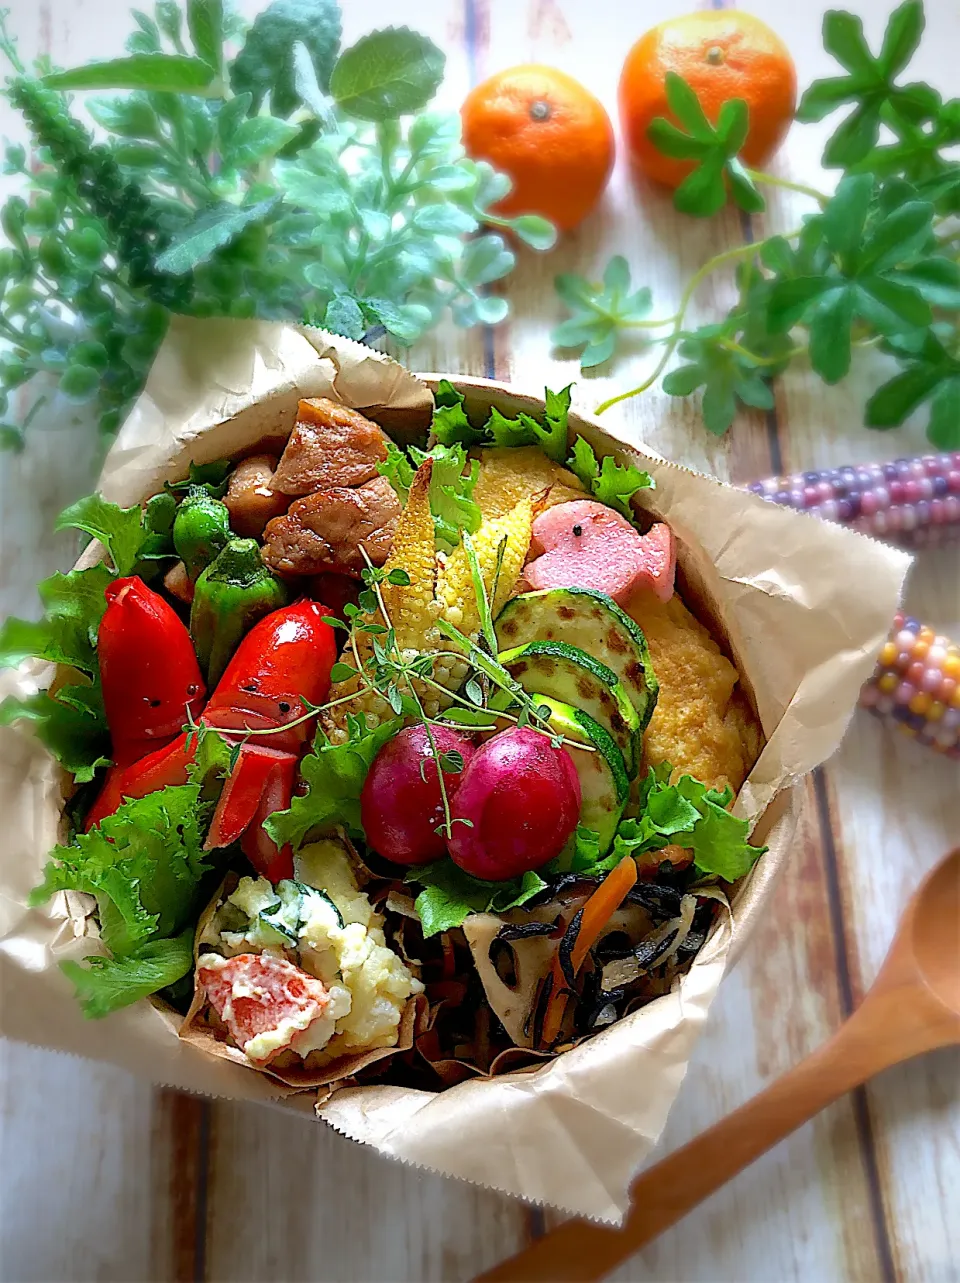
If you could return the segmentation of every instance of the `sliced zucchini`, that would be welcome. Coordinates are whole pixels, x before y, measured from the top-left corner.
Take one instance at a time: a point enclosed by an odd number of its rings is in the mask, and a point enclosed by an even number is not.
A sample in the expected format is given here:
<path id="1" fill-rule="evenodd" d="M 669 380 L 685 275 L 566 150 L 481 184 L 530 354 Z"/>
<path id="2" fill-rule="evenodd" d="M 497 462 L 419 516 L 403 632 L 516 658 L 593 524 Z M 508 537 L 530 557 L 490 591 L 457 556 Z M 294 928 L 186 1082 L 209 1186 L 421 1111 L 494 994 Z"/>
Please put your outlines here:
<path id="1" fill-rule="evenodd" d="M 341 911 L 331 897 L 325 890 L 305 884 L 299 881 L 294 881 L 293 885 L 297 887 L 301 895 L 299 925 L 303 926 L 309 918 L 309 914 L 305 912 L 308 898 L 312 896 L 324 900 L 336 916 L 338 927 L 344 929 L 344 921 Z"/>
<path id="2" fill-rule="evenodd" d="M 286 923 L 280 915 L 265 911 L 259 914 L 258 919 L 259 928 L 257 934 L 258 942 L 264 945 L 277 945 L 288 948 L 297 946 L 298 938 L 296 930 Z M 277 909 L 281 907 L 278 902 Z"/>
<path id="3" fill-rule="evenodd" d="M 630 777 L 637 774 L 642 750 L 642 734 L 639 715 L 622 684 L 612 669 L 580 648 L 560 641 L 541 641 L 537 640 L 500 653 L 498 660 L 527 691 L 549 696 L 582 710 L 608 730 L 623 755 Z"/>
<path id="4" fill-rule="evenodd" d="M 550 709 L 550 725 L 567 739 L 587 743 L 594 751 L 581 751 L 564 744 L 575 764 L 581 784 L 581 824 L 597 832 L 600 838 L 600 855 L 605 854 L 611 845 L 628 797 L 630 785 L 622 754 L 610 734 L 590 715 L 571 705 L 537 693 L 535 703 Z"/>
<path id="5" fill-rule="evenodd" d="M 607 595 L 591 589 L 571 587 L 540 590 L 520 595 L 507 602 L 496 621 L 495 629 L 500 650 L 512 650 L 530 641 L 559 641 L 578 648 L 595 658 L 615 673 L 637 712 L 641 732 L 646 728 L 655 707 L 659 686 L 653 670 L 645 637 L 639 626 Z"/>

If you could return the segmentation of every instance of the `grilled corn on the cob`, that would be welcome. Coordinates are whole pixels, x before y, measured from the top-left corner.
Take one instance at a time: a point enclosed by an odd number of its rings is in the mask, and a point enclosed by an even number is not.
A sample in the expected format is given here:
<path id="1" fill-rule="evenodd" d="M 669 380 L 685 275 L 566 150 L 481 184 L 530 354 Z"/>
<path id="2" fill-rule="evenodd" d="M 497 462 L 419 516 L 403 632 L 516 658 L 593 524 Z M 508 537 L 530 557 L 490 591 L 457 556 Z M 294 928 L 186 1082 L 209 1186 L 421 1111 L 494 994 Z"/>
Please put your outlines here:
<path id="1" fill-rule="evenodd" d="M 530 542 L 533 517 L 533 506 L 530 497 L 524 497 L 508 514 L 483 521 L 479 529 L 471 538 L 492 611 L 495 615 L 512 593 L 522 568 Z M 438 575 L 437 594 L 442 617 L 468 636 L 475 636 L 481 622 L 466 547 L 461 543 L 448 556 Z M 502 563 L 497 574 L 500 544 L 504 546 Z"/>
<path id="2" fill-rule="evenodd" d="M 435 625 L 438 612 L 435 597 L 436 563 L 434 527 L 429 494 L 433 461 L 427 458 L 416 472 L 412 482 L 407 503 L 399 520 L 390 554 L 384 567 L 386 573 L 399 569 L 405 571 L 410 582 L 404 585 L 392 585 L 387 577 L 381 589 L 384 604 L 396 634 L 398 649 L 432 650 L 437 636 Z"/>

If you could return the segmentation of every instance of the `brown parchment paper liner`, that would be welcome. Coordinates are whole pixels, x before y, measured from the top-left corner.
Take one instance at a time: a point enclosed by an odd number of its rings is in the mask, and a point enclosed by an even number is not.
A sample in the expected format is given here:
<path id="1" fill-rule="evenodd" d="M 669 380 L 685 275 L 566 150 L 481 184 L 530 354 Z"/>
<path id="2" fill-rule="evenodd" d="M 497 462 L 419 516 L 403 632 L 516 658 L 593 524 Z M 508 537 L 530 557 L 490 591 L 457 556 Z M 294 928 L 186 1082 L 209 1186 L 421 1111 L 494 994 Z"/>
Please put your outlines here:
<path id="1" fill-rule="evenodd" d="M 571 414 L 571 431 L 583 433 L 600 451 L 641 460 L 657 481 L 644 504 L 671 524 L 678 539 L 684 598 L 725 638 L 758 711 L 768 743 L 738 797 L 737 810 L 755 822 L 756 840 L 770 845 L 677 989 L 551 1062 L 490 1080 L 475 1077 L 439 1094 L 379 1085 L 335 1091 L 316 1111 L 339 1131 L 399 1159 L 589 1217 L 615 1222 L 626 1212 L 629 1180 L 659 1136 L 725 968 L 742 946 L 793 840 L 798 791 L 790 786 L 836 749 L 895 612 L 910 558 L 858 535 L 767 503 L 622 443 L 613 424 Z M 368 412 L 396 435 L 413 434 L 428 423 L 431 377 L 419 382 L 400 366 L 350 341 L 316 331 L 256 322 L 176 321 L 162 347 L 143 394 L 106 460 L 101 486 L 108 498 L 129 505 L 186 473 L 187 464 L 250 451 L 264 438 L 289 432 L 300 396 L 328 395 Z M 57 963 L 98 949 L 84 897 L 61 895 L 40 911 L 24 908 L 60 828 L 64 778 L 23 723 L 0 731 L 0 1032 L 23 1041 L 105 1060 L 171 1086 L 237 1099 L 274 1099 L 301 1113 L 312 1097 L 177 1038 L 179 1016 L 143 1001 L 100 1022 L 84 1021 Z M 542 408 L 542 401 L 486 380 L 454 379 L 474 406 Z M 0 678 L 0 693 L 30 694 L 50 680 L 51 666 L 29 664 Z"/>

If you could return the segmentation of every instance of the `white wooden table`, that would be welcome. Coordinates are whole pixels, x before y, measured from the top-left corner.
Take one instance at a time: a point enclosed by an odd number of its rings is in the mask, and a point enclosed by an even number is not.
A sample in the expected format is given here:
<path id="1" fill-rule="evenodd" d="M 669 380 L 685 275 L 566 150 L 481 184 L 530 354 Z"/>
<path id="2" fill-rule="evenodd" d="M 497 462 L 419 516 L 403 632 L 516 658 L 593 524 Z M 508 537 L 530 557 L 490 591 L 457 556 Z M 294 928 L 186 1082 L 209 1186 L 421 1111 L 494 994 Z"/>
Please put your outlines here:
<path id="1" fill-rule="evenodd" d="M 8 1283 L 24 1280 L 461 1280 L 511 1252 L 551 1223 L 553 1217 L 491 1192 L 396 1166 L 311 1123 L 264 1108 L 194 1100 L 138 1082 L 118 1071 L 19 1046 L 1 1047 L 0 1276 Z M 662 1150 L 676 1146 L 738 1104 L 824 1039 L 853 1007 L 876 972 L 907 894 L 960 833 L 960 771 L 859 714 L 835 760 L 809 781 L 802 835 L 764 923 L 723 988 L 667 1127 Z M 960 1278 L 960 1054 L 953 1050 L 901 1067 L 830 1109 L 776 1149 L 620 1271 L 622 1280 L 699 1280 L 717 1283 L 953 1282 Z M 685 279 L 710 255 L 768 227 L 785 230 L 810 206 L 800 196 L 776 195 L 765 221 L 726 213 L 706 224 L 678 217 L 663 194 L 632 189 L 621 162 L 600 211 L 548 258 L 526 254 L 509 284 L 515 317 L 493 333 L 441 331 L 410 354 L 412 368 L 494 375 L 534 389 L 579 378 L 576 397 L 586 408 L 636 381 L 647 360 L 640 352 L 604 376 L 580 380 L 575 363 L 555 360 L 545 336 L 560 315 L 550 282 L 558 270 L 596 271 L 615 250 L 627 254 L 637 281 L 651 285 L 660 314 L 672 312 Z M 554 63 L 582 79 L 615 112 L 616 83 L 624 52 L 645 27 L 689 8 L 693 0 L 344 0 L 347 40 L 377 25 L 408 23 L 430 33 L 448 53 L 445 103 L 455 107 L 472 81 L 521 60 Z M 783 468 L 821 467 L 921 451 L 923 431 L 915 425 L 880 437 L 858 427 L 864 388 L 877 382 L 877 365 L 864 360 L 845 383 L 830 391 L 801 369 L 782 380 L 773 414 L 743 413 L 722 442 L 707 436 L 693 407 L 652 392 L 615 412 L 630 431 L 667 455 L 739 483 Z M 54 513 L 82 490 L 88 449 L 66 428 L 35 438 L 24 456 L 2 459 L 2 613 L 35 611 L 35 578 L 72 559 L 66 541 L 48 534 Z M 27 55 L 46 49 L 61 66 L 118 53 L 130 25 L 126 0 L 12 0 L 12 24 Z M 907 588 L 909 610 L 956 636 L 960 625 L 958 552 L 922 553 Z M 803 84 L 834 69 L 820 45 L 820 6 L 774 0 L 744 0 L 788 40 Z M 960 49 L 958 0 L 928 0 L 928 33 L 912 71 L 951 93 Z M 824 128 L 796 125 L 776 165 L 778 173 L 815 181 Z M 891 2 L 854 0 L 875 48 Z M 723 306 L 730 282 L 716 277 L 696 297 L 700 316 Z M 21 137 L 15 122 L 3 119 L 4 132 Z"/>

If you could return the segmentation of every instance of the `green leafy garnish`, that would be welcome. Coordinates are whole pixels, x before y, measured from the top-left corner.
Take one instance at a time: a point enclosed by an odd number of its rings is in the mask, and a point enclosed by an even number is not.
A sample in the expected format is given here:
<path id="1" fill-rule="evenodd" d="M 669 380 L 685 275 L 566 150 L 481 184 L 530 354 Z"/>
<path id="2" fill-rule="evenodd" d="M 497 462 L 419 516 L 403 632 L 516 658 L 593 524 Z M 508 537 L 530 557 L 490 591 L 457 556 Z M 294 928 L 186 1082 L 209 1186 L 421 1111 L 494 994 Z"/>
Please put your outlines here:
<path id="1" fill-rule="evenodd" d="M 98 672 L 95 650 L 97 630 L 106 606 L 104 590 L 114 577 L 110 569 L 102 563 L 86 569 L 54 574 L 39 584 L 38 590 L 46 611 L 42 620 L 35 622 L 9 617 L 0 629 L 0 666 L 15 666 L 28 657 L 69 665 L 92 677 Z"/>
<path id="2" fill-rule="evenodd" d="M 728 788 L 722 792 L 710 788 L 688 775 L 683 775 L 673 785 L 669 781 L 673 770 L 668 762 L 651 769 L 641 787 L 637 816 L 620 822 L 611 855 L 597 865 L 595 872 L 611 868 L 625 855 L 641 855 L 674 844 L 693 851 L 696 868 L 701 875 L 713 875 L 732 883 L 746 874 L 766 848 L 751 846 L 748 841 L 749 822 L 731 814 L 726 808 L 733 799 L 733 792 Z"/>
<path id="3" fill-rule="evenodd" d="M 386 721 L 371 729 L 367 729 L 365 718 L 347 715 L 348 740 L 342 744 L 334 745 L 318 734 L 314 750 L 303 759 L 300 770 L 306 792 L 293 798 L 289 809 L 272 813 L 263 826 L 277 845 L 281 847 L 289 842 L 297 850 L 311 833 L 341 825 L 354 837 L 364 837 L 360 817 L 360 793 L 372 762 L 380 748 L 397 733 L 403 723 L 399 719 Z"/>
<path id="4" fill-rule="evenodd" d="M 469 447 L 486 442 L 487 434 L 484 428 L 476 428 L 470 422 L 465 411 L 464 396 L 447 379 L 441 379 L 438 384 L 431 427 L 431 432 L 441 444 L 449 446 L 458 445 Z"/>
<path id="5" fill-rule="evenodd" d="M 695 92 L 677 72 L 667 71 L 665 82 L 667 102 L 675 118 L 683 128 L 663 117 L 654 118 L 646 133 L 660 151 L 671 157 L 697 161 L 697 166 L 678 186 L 674 195 L 674 205 L 680 212 L 706 217 L 718 212 L 726 203 L 728 190 L 740 208 L 750 213 L 762 212 L 766 205 L 749 172 L 737 158 L 747 136 L 749 117 L 747 103 L 740 99 L 727 100 L 722 104 L 715 127 L 706 117 Z"/>
<path id="6" fill-rule="evenodd" d="M 143 513 L 138 505 L 125 509 L 104 499 L 98 492 L 81 499 L 60 513 L 55 523 L 54 530 L 75 529 L 83 531 L 103 544 L 117 576 L 128 576 L 136 564 L 143 539 Z"/>
<path id="7" fill-rule="evenodd" d="M 420 919 L 425 938 L 459 926 L 472 913 L 503 913 L 520 906 L 544 889 L 547 884 L 536 872 L 527 872 L 519 878 L 501 882 L 487 882 L 471 877 L 448 858 L 432 864 L 415 868 L 407 874 L 405 882 L 417 884 L 423 888 L 416 897 L 415 906 Z"/>
<path id="8" fill-rule="evenodd" d="M 492 407 L 485 428 L 493 445 L 511 447 L 538 445 L 553 462 L 563 463 L 567 450 L 567 425 L 571 399 L 571 385 L 557 393 L 545 388 L 545 410 L 543 423 L 525 412 L 519 412 L 515 418 L 507 418 L 496 407 Z"/>
<path id="9" fill-rule="evenodd" d="M 389 442 L 387 459 L 377 466 L 380 473 L 388 478 L 402 502 L 406 502 L 416 469 L 428 458 L 433 460 L 430 489 L 430 500 L 437 542 L 445 550 L 450 550 L 459 543 L 463 531 L 473 533 L 479 528 L 482 518 L 481 510 L 472 497 L 479 474 L 479 463 L 474 460 L 468 465 L 464 448 L 459 444 L 445 445 L 437 442 L 428 452 L 411 445 L 406 451 Z"/>
<path id="10" fill-rule="evenodd" d="M 568 862 L 561 855 L 557 871 L 581 872 L 598 866 L 600 862 L 600 838 L 598 833 L 580 823 L 575 831 L 572 855 Z"/>
<path id="11" fill-rule="evenodd" d="M 9 695 L 0 705 L 0 727 L 25 720 L 33 723 L 36 736 L 78 784 L 90 782 L 100 768 L 110 765 L 110 742 L 99 686 L 72 685 L 60 687 L 54 696 L 44 690 L 24 699 Z"/>
<path id="12" fill-rule="evenodd" d="M 450 550 L 459 543 L 463 531 L 473 533 L 479 528 L 482 518 L 481 510 L 472 497 L 479 474 L 479 463 L 474 460 L 467 465 L 466 455 L 462 445 L 444 446 L 438 443 L 426 452 L 412 446 L 408 449 L 417 467 L 428 458 L 434 459 L 430 488 L 430 501 L 437 541 L 445 549 Z"/>
<path id="13" fill-rule="evenodd" d="M 632 518 L 633 514 L 629 506 L 628 500 L 641 489 L 654 488 L 654 483 L 648 472 L 638 469 L 632 465 L 620 465 L 610 456 L 605 456 L 602 461 L 599 476 L 595 478 L 591 484 L 592 491 L 598 501 L 616 509 L 626 516 Z"/>
<path id="14" fill-rule="evenodd" d="M 193 928 L 188 928 L 178 936 L 148 942 L 119 958 L 108 958 L 98 955 L 88 956 L 83 960 L 90 965 L 85 967 L 74 961 L 61 962 L 61 970 L 74 985 L 75 995 L 86 1017 L 97 1020 L 168 987 L 189 973 L 193 965 Z"/>
<path id="15" fill-rule="evenodd" d="M 188 747 L 190 747 L 190 736 L 194 735 L 195 743 L 192 760 L 187 767 L 188 782 L 200 788 L 200 802 L 217 801 L 223 781 L 235 767 L 240 750 L 238 745 L 232 746 L 217 732 L 201 724 L 188 733 Z"/>
<path id="16" fill-rule="evenodd" d="M 650 770 L 640 786 L 637 815 L 621 820 L 610 853 L 602 859 L 599 854 L 599 835 L 584 826 L 578 827 L 571 856 L 557 866 L 589 877 L 607 874 L 626 854 L 637 857 L 674 844 L 693 851 L 696 869 L 700 875 L 713 875 L 732 883 L 746 874 L 766 848 L 751 846 L 747 840 L 749 823 L 730 814 L 726 808 L 733 799 L 732 789 L 720 791 L 709 788 L 687 774 L 682 776 L 673 784 L 669 783 L 673 769 L 668 762 Z"/>
<path id="17" fill-rule="evenodd" d="M 71 846 L 56 846 L 44 872 L 44 882 L 30 894 L 30 904 L 41 905 L 59 890 L 83 891 L 96 896 L 103 942 L 119 957 L 148 940 L 176 935 L 191 918 L 201 880 L 212 867 L 204 861 L 203 833 L 210 810 L 201 806 L 199 785 L 191 784 L 166 788 L 127 802 L 88 833 L 79 835 Z"/>
<path id="18" fill-rule="evenodd" d="M 45 60 L 32 74 L 20 58 L 0 12 L 0 50 L 14 71 L 4 92 L 34 139 L 29 164 L 24 146 L 7 147 L 4 169 L 22 189 L 2 207 L 6 249 L 0 249 L 1 319 L 7 349 L 0 359 L 0 421 L 13 391 L 29 384 L 22 417 L 0 424 L 0 445 L 20 449 L 26 427 L 56 404 L 47 389 L 52 383 L 66 401 L 95 409 L 103 434 L 112 436 L 139 392 L 173 314 L 278 320 L 320 325 L 357 340 L 388 334 L 408 346 L 449 313 L 460 326 L 500 323 L 509 312 L 508 300 L 486 288 L 512 271 L 516 258 L 500 229 L 539 251 L 555 243 L 555 228 L 537 214 L 508 219 L 494 210 L 511 186 L 508 177 L 463 153 L 459 115 L 427 110 L 444 72 L 444 53 L 429 37 L 400 27 L 374 31 L 341 50 L 341 13 L 337 0 L 273 0 L 249 24 L 217 0 L 157 0 L 155 18 L 137 10 L 125 57 L 51 73 Z M 123 90 L 84 101 L 98 128 L 97 141 L 72 113 L 66 89 Z"/>
<path id="19" fill-rule="evenodd" d="M 567 465 L 589 492 L 599 501 L 615 509 L 630 520 L 634 515 L 629 505 L 629 499 L 641 489 L 655 488 L 655 484 L 649 473 L 633 466 L 619 464 L 610 456 L 606 456 L 599 462 L 593 447 L 583 438 L 578 436 Z"/>
<path id="20" fill-rule="evenodd" d="M 431 431 L 441 445 L 466 447 L 487 446 L 516 447 L 536 444 L 555 462 L 562 464 L 567 453 L 568 421 L 571 402 L 571 385 L 557 392 L 545 388 L 545 408 L 542 421 L 522 411 L 515 418 L 509 418 L 493 406 L 483 426 L 478 428 L 471 424 L 466 414 L 463 395 L 446 380 L 441 380 L 438 387 Z"/>
<path id="21" fill-rule="evenodd" d="M 568 441 L 568 420 L 572 396 L 572 383 L 557 393 L 545 387 L 545 407 L 543 425 L 533 420 L 533 428 L 536 438 L 536 442 L 553 461 L 562 464 L 567 453 Z"/>
<path id="22" fill-rule="evenodd" d="M 392 441 L 387 441 L 387 458 L 378 465 L 378 472 L 388 479 L 402 504 L 406 504 L 413 479 L 416 470 L 407 452 Z"/>
<path id="23" fill-rule="evenodd" d="M 626 259 L 619 254 L 610 259 L 604 271 L 601 283 L 592 282 L 577 273 L 562 273 L 555 278 L 556 292 L 571 314 L 555 328 L 549 337 L 556 347 L 579 349 L 581 369 L 585 371 L 609 360 L 615 352 L 618 337 L 623 331 L 648 328 L 648 318 L 652 305 L 652 296 L 649 288 L 644 287 L 632 292 L 630 270 Z"/>
<path id="24" fill-rule="evenodd" d="M 53 575 L 37 587 L 46 612 L 42 620 L 34 622 L 9 617 L 0 629 L 0 666 L 15 666 L 28 657 L 65 665 L 75 670 L 73 680 L 59 686 L 54 693 L 40 692 L 25 699 L 9 696 L 0 707 L 0 724 L 8 725 L 22 719 L 31 722 L 36 735 L 80 784 L 89 781 L 100 766 L 108 763 L 109 739 L 95 650 L 97 629 L 105 608 L 104 590 L 114 577 L 106 565 L 100 564 L 85 570 Z"/>
<path id="25" fill-rule="evenodd" d="M 87 834 L 78 835 L 72 844 L 54 847 L 42 884 L 31 892 L 28 903 L 38 907 L 59 891 L 83 891 L 96 897 L 101 937 L 118 965 L 89 959 L 96 980 L 73 964 L 64 964 L 91 1015 L 103 1015 L 169 984 L 185 973 L 183 941 L 192 942 L 192 924 L 199 909 L 212 866 L 204 859 L 203 838 L 212 810 L 212 802 L 202 802 L 198 783 L 169 787 L 123 804 Z"/>

